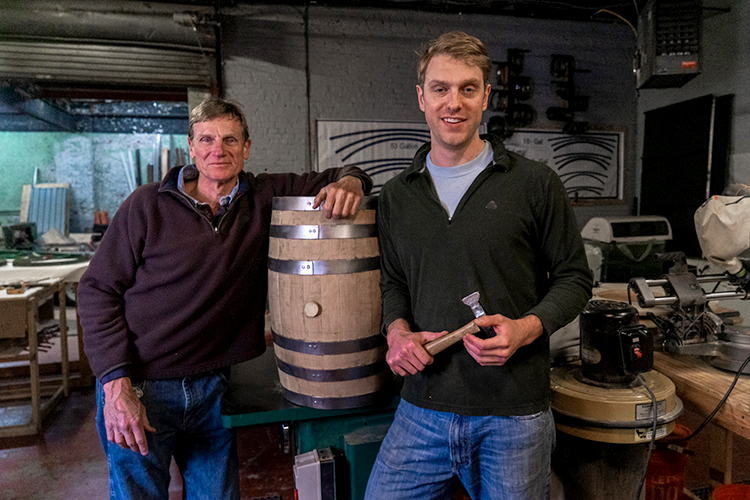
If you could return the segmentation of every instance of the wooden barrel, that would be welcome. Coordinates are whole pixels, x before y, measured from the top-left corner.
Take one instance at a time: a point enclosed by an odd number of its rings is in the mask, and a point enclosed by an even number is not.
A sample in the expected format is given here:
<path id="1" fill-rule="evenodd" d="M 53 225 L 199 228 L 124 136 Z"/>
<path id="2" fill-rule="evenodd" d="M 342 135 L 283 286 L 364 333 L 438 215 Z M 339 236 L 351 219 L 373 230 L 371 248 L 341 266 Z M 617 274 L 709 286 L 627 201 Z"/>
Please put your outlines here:
<path id="1" fill-rule="evenodd" d="M 379 255 L 376 224 L 377 197 L 365 197 L 356 216 L 343 219 L 326 219 L 321 209 L 312 210 L 313 197 L 278 197 L 274 199 L 270 235 L 269 258 L 269 303 L 271 326 L 280 381 L 284 397 L 295 404 L 324 409 L 354 408 L 375 403 L 392 375 L 385 361 L 386 339 L 380 334 L 381 312 Z"/>

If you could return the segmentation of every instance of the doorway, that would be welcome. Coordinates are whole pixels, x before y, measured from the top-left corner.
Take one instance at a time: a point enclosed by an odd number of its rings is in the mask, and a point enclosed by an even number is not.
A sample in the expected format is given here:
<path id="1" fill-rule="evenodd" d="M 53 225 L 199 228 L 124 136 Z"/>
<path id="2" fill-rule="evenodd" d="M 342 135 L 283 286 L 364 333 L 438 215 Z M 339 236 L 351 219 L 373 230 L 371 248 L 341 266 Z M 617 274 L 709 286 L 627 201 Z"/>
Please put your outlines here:
<path id="1" fill-rule="evenodd" d="M 731 118 L 733 95 L 720 96 L 708 95 L 645 112 L 644 142 L 642 161 L 640 215 L 660 215 L 667 218 L 672 228 L 673 239 L 666 244 L 666 251 L 684 251 L 687 257 L 700 258 L 702 254 L 694 226 L 693 216 L 697 208 L 712 195 L 721 193 L 725 187 L 728 176 L 728 162 Z"/>

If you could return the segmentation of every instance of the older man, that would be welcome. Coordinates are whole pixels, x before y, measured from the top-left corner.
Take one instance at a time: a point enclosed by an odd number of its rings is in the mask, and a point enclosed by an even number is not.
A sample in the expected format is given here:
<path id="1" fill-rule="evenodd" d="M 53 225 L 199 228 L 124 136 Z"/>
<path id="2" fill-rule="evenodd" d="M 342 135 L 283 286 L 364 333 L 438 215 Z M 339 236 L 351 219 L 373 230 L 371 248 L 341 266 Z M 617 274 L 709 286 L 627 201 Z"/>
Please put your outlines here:
<path id="1" fill-rule="evenodd" d="M 221 425 L 220 402 L 228 383 L 229 366 L 259 356 L 264 350 L 264 315 L 267 291 L 267 258 L 272 199 L 276 196 L 315 196 L 314 207 L 322 205 L 327 217 L 339 218 L 355 214 L 362 196 L 372 187 L 367 174 L 353 167 L 303 174 L 250 174 L 242 171 L 251 146 L 245 117 L 236 104 L 210 97 L 194 109 L 189 120 L 188 143 L 196 164 L 172 168 L 161 182 L 139 188 L 122 203 L 79 285 L 79 307 L 86 351 L 97 379 L 98 429 L 110 469 L 111 499 L 167 498 L 172 456 L 181 471 L 186 499 L 239 499 L 239 477 L 234 433 Z"/>

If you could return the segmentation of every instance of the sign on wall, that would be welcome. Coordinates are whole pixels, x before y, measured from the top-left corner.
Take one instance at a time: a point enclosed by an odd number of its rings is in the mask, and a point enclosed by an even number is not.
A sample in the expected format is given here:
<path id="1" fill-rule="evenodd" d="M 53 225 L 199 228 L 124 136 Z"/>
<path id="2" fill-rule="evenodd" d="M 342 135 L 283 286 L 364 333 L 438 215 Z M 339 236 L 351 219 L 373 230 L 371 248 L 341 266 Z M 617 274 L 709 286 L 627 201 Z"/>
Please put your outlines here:
<path id="1" fill-rule="evenodd" d="M 407 167 L 419 147 L 430 140 L 430 134 L 426 123 L 400 122 L 329 121 L 325 120 L 317 120 L 317 163 L 319 171 L 329 168 L 354 164 L 368 173 L 373 181 L 373 194 L 377 194 L 384 183 Z"/>
<path id="2" fill-rule="evenodd" d="M 548 130 L 533 130 L 519 129 L 508 139 L 504 141 L 506 148 L 527 158 L 541 162 L 552 168 L 561 178 L 570 198 L 577 199 L 621 199 L 623 191 L 624 132 L 595 132 L 574 135 Z"/>
<path id="3" fill-rule="evenodd" d="M 504 143 L 507 149 L 533 160 L 547 164 L 560 176 L 570 197 L 576 199 L 618 199 L 622 198 L 624 132 L 596 132 L 574 135 L 548 130 L 519 129 Z M 352 164 L 359 166 L 371 176 L 374 183 L 373 194 L 377 194 L 384 183 L 409 165 L 417 149 L 431 138 L 426 123 L 400 122 L 380 122 L 317 120 L 317 162 L 318 170 Z"/>

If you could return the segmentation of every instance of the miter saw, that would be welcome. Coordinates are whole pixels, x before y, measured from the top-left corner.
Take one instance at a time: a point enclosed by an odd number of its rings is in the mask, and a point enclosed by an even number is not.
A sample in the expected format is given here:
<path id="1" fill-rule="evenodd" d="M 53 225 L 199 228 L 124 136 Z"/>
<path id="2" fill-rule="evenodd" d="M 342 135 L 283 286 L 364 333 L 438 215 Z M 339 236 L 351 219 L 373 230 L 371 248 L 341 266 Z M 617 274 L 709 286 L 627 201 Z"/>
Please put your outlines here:
<path id="1" fill-rule="evenodd" d="M 674 262 L 667 274 L 658 279 L 632 278 L 628 286 L 628 292 L 635 292 L 639 306 L 646 309 L 665 305 L 669 312 L 665 317 L 647 311 L 647 316 L 655 323 L 658 333 L 654 343 L 662 345 L 667 352 L 711 357 L 711 365 L 736 372 L 750 355 L 750 326 L 727 325 L 709 306 L 709 301 L 737 299 L 746 300 L 750 289 L 750 260 L 746 259 L 750 246 L 750 188 L 739 196 L 714 196 L 703 204 L 696 212 L 694 217 L 697 234 L 702 251 L 710 262 L 726 270 L 723 274 L 696 275 L 689 270 L 684 252 L 675 252 L 656 255 L 657 259 Z M 750 375 L 750 365 L 746 365 L 742 372 Z M 653 288 L 661 288 L 664 293 L 654 293 Z"/>

